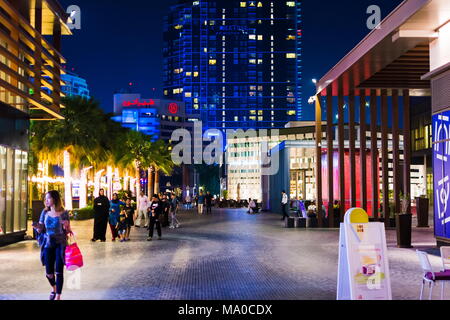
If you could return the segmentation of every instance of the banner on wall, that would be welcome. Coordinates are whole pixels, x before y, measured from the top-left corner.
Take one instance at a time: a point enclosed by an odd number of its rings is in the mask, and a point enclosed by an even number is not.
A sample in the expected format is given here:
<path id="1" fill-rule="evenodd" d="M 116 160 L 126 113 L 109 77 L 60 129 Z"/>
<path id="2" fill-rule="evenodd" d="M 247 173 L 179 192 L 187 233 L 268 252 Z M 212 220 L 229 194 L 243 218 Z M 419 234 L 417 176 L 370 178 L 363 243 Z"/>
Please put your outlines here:
<path id="1" fill-rule="evenodd" d="M 433 125 L 433 158 L 434 190 L 434 229 L 436 237 L 450 239 L 450 205 L 449 201 L 450 193 L 450 111 L 445 112 L 434 115 L 432 119 Z"/>
<path id="2" fill-rule="evenodd" d="M 347 211 L 344 220 L 340 227 L 338 277 L 337 300 L 392 300 L 392 296 L 385 233 L 385 228 L 383 223 L 369 223 L 369 218 L 366 212 L 360 208 L 354 208 Z"/>

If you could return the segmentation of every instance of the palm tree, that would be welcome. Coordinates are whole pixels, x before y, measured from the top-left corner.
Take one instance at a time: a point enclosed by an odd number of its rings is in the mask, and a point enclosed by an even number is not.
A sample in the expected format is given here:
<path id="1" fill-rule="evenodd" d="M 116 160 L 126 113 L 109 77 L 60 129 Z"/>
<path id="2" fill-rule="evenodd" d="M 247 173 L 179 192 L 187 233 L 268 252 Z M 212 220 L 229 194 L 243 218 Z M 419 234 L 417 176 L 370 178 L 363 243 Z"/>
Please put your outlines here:
<path id="1" fill-rule="evenodd" d="M 88 100 L 80 97 L 71 97 L 63 99 L 66 108 L 62 109 L 63 120 L 47 122 L 36 122 L 32 124 L 31 148 L 34 154 L 40 159 L 45 159 L 54 164 L 63 164 L 65 179 L 65 205 L 68 210 L 72 210 L 71 173 L 71 164 L 79 168 L 84 169 L 93 163 L 97 163 L 107 158 L 108 150 L 102 148 L 100 141 L 106 133 L 107 128 L 104 124 L 105 115 L 99 106 L 98 102 L 92 99 Z"/>

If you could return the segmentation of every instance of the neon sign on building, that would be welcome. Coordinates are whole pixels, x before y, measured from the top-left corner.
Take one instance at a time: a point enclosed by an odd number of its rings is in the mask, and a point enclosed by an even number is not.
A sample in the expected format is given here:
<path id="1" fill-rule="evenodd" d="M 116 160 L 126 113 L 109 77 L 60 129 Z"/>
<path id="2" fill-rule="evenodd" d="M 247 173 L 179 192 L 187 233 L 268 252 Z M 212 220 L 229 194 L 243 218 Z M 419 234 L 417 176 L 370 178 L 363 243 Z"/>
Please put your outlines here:
<path id="1" fill-rule="evenodd" d="M 155 105 L 155 104 L 154 100 L 150 99 L 149 101 L 144 101 L 142 102 L 138 100 L 140 99 L 136 99 L 133 101 L 127 101 L 123 102 L 123 106 L 125 107 L 136 106 L 140 107 L 145 106 L 151 106 Z"/>

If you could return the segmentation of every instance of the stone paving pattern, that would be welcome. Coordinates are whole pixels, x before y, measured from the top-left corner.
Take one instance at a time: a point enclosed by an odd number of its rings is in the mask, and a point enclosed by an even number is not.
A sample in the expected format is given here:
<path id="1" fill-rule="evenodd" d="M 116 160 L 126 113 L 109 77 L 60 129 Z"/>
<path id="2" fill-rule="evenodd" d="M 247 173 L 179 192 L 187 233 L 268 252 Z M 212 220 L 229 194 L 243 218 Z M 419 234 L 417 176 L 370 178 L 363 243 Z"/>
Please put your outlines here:
<path id="1" fill-rule="evenodd" d="M 279 215 L 264 213 L 260 215 L 247 215 L 244 210 L 216 209 L 211 216 L 198 216 L 191 211 L 179 215 L 182 228 L 174 230 L 163 229 L 163 241 L 146 242 L 147 230 L 133 228 L 130 242 L 124 243 L 117 242 L 91 243 L 93 221 L 73 222 L 73 228 L 78 236 L 78 242 L 85 259 L 85 267 L 81 269 L 81 289 L 67 289 L 68 277 L 67 271 L 63 299 L 70 300 L 201 300 L 205 299 L 212 300 L 332 300 L 336 299 L 339 230 L 335 229 L 284 229 Z M 47 300 L 50 290 L 39 259 L 39 249 L 35 241 L 27 241 L 0 248 L 0 299 Z M 396 249 L 395 230 L 388 230 L 387 235 L 393 294 L 394 299 L 418 299 L 421 280 L 421 271 L 415 250 L 421 249 L 436 253 L 432 229 L 413 229 L 413 249 Z M 440 257 L 430 254 L 430 260 L 437 271 L 440 267 Z M 438 300 L 440 289 L 436 288 L 434 298 Z M 450 291 L 445 296 L 450 299 Z"/>

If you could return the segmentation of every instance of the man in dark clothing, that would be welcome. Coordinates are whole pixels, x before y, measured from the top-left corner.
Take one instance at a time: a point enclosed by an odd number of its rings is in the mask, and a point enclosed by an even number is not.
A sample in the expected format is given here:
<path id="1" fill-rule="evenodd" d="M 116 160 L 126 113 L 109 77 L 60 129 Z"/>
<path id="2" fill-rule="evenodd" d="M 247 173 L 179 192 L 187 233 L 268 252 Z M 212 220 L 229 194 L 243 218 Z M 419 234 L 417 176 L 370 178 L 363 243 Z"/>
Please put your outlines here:
<path id="1" fill-rule="evenodd" d="M 148 209 L 148 213 L 150 218 L 149 235 L 149 236 L 146 241 L 152 241 L 155 224 L 156 224 L 156 228 L 158 233 L 158 239 L 160 240 L 162 239 L 161 224 L 159 219 L 163 211 L 163 208 L 161 202 L 158 197 L 159 196 L 155 194 L 152 199 L 152 203 Z"/>
<path id="2" fill-rule="evenodd" d="M 209 191 L 208 190 L 206 197 L 205 195 L 206 209 L 207 209 L 206 212 L 207 214 L 211 214 L 212 212 L 212 203 L 213 197 Z"/>
<path id="3" fill-rule="evenodd" d="M 94 201 L 94 209 L 95 213 L 94 224 L 94 232 L 93 239 L 90 241 L 95 242 L 101 239 L 101 243 L 106 241 L 106 233 L 109 215 L 110 202 L 108 198 L 104 194 L 104 189 L 100 189 L 100 195 Z"/>

